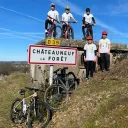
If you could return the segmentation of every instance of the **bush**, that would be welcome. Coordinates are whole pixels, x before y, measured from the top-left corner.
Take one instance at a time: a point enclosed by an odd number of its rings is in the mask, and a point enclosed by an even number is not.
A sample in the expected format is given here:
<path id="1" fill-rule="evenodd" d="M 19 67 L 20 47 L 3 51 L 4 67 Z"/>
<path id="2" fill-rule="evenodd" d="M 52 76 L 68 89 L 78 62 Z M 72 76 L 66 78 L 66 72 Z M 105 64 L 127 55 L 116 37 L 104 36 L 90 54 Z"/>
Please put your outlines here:
<path id="1" fill-rule="evenodd" d="M 19 72 L 24 73 L 29 72 L 29 67 L 15 67 L 15 64 L 10 62 L 0 62 L 0 74 L 7 75 L 8 75 L 14 72 Z"/>

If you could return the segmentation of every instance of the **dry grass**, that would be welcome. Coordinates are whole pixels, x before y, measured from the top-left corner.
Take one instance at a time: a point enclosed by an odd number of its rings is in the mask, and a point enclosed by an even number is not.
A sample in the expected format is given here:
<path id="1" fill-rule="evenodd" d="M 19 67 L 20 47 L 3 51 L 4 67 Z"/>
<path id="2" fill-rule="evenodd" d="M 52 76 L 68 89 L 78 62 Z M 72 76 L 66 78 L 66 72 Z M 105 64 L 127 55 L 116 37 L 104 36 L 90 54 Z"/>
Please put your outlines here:
<path id="1" fill-rule="evenodd" d="M 20 89 L 25 87 L 26 85 L 27 87 L 30 82 L 30 79 L 28 75 L 21 73 L 14 73 L 12 74 L 8 77 L 6 81 L 0 81 L 0 128 L 12 128 L 12 124 L 10 123 L 9 114 L 11 106 L 12 101 L 17 97 L 21 97 L 19 95 L 19 91 Z"/>
<path id="2" fill-rule="evenodd" d="M 81 84 L 77 90 L 72 96 L 68 105 L 66 105 L 64 109 L 55 113 L 53 117 L 52 121 L 49 125 L 48 128 L 127 128 L 128 124 L 128 60 L 126 61 L 127 60 L 123 61 L 112 69 L 111 73 L 97 73 L 93 81 L 89 82 L 88 84 L 86 83 Z M 8 77 L 6 81 L 0 81 L 0 128 L 13 128 L 12 124 L 10 122 L 9 117 L 9 113 L 12 101 L 17 97 L 19 97 L 18 93 L 20 89 L 25 87 L 26 86 L 30 83 L 30 79 L 28 75 L 21 73 L 14 73 Z"/>
<path id="3" fill-rule="evenodd" d="M 70 99 L 70 103 L 62 110 L 57 112 L 54 116 L 52 121 L 48 127 L 49 128 L 127 128 L 128 126 L 128 60 L 124 60 L 118 65 L 114 67 L 110 73 L 98 73 L 95 77 L 93 81 L 88 83 L 88 84 L 84 83 L 80 85 L 78 89 Z"/>

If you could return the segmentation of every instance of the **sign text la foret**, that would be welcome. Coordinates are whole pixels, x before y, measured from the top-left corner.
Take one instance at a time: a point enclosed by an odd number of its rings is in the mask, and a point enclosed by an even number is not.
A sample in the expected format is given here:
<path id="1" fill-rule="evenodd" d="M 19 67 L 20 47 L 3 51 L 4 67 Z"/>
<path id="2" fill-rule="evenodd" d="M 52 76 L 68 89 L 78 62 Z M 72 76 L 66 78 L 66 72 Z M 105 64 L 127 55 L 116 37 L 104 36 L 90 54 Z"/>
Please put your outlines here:
<path id="1" fill-rule="evenodd" d="M 76 65 L 77 55 L 77 50 L 76 48 L 62 47 L 50 46 L 34 45 L 30 45 L 29 48 L 29 56 L 28 58 L 29 64 L 49 64 L 49 65 L 51 64 L 56 65 L 54 64 L 69 65 Z"/>

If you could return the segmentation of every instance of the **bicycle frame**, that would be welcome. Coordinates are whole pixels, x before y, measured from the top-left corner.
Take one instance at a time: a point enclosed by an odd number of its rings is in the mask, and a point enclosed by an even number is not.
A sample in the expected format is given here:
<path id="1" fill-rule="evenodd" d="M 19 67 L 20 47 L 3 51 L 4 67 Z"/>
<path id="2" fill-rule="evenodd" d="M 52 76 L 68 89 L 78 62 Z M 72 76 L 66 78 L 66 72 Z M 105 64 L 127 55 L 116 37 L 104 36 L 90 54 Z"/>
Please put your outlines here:
<path id="1" fill-rule="evenodd" d="M 51 26 L 48 31 L 48 34 L 51 38 L 53 30 L 55 26 L 55 25 L 54 21 L 56 20 L 53 20 Z"/>
<path id="2" fill-rule="evenodd" d="M 36 102 L 37 92 L 33 92 L 35 93 L 27 97 L 22 99 L 22 101 L 18 103 L 14 109 L 15 112 L 15 110 L 20 104 L 21 103 L 23 102 L 23 110 L 22 111 L 24 114 L 25 115 L 28 107 L 30 107 L 28 106 L 30 105 L 26 106 L 25 101 L 28 99 L 32 98 L 34 101 L 34 114 L 36 114 L 35 107 L 35 102 L 36 104 L 35 100 Z M 24 104 L 26 107 L 27 108 L 24 108 Z M 31 101 L 30 100 L 30 102 L 31 102 Z"/>

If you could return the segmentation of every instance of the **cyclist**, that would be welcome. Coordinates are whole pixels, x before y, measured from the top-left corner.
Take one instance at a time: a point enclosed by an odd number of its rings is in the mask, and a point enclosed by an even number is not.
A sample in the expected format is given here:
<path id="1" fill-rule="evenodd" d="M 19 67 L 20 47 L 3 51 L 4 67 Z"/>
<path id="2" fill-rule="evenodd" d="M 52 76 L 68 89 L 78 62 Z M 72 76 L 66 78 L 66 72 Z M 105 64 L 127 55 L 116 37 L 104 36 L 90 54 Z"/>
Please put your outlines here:
<path id="1" fill-rule="evenodd" d="M 48 24 L 52 25 L 53 19 L 56 19 L 58 22 L 60 22 L 59 15 L 58 11 L 55 10 L 55 4 L 54 3 L 51 3 L 50 7 L 51 6 L 51 10 L 48 13 L 47 15 L 50 16 L 51 18 L 47 17 L 47 20 L 45 21 L 45 33 L 47 33 Z M 54 27 L 54 32 L 56 32 L 56 27 Z M 54 18 L 52 19 L 52 18 Z M 54 23 L 56 23 L 54 22 Z"/>
<path id="2" fill-rule="evenodd" d="M 101 59 L 101 69 L 104 73 L 104 69 L 107 71 L 109 71 L 110 63 L 110 51 L 111 43 L 109 39 L 107 38 L 108 32 L 107 31 L 103 31 L 102 34 L 102 39 L 100 39 L 99 44 L 99 48 L 98 52 Z"/>
<path id="3" fill-rule="evenodd" d="M 67 24 L 63 23 L 62 28 L 62 35 L 63 33 L 67 28 L 67 25 L 70 20 L 72 19 L 74 22 L 77 22 L 73 16 L 70 12 L 70 8 L 71 7 L 67 6 L 65 8 L 65 13 L 62 14 L 62 21 L 65 21 Z"/>
<path id="4" fill-rule="evenodd" d="M 93 78 L 94 68 L 94 62 L 96 62 L 96 53 L 97 49 L 95 44 L 93 42 L 93 37 L 92 36 L 88 36 L 87 39 L 88 43 L 86 45 L 85 43 L 84 50 L 84 60 L 86 67 L 86 81 L 88 81 L 89 77 L 90 74 L 90 78 Z"/>
<path id="5" fill-rule="evenodd" d="M 83 16 L 83 23 L 82 27 L 83 37 L 84 35 L 83 39 L 87 38 L 85 36 L 85 28 L 89 28 L 89 32 L 92 37 L 93 37 L 93 31 L 92 26 L 92 22 L 93 20 L 93 24 L 96 25 L 95 19 L 93 15 L 93 14 L 90 13 L 90 8 L 86 8 L 86 12 Z M 89 36 L 88 34 L 87 36 Z"/>

